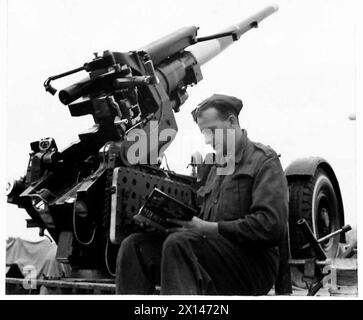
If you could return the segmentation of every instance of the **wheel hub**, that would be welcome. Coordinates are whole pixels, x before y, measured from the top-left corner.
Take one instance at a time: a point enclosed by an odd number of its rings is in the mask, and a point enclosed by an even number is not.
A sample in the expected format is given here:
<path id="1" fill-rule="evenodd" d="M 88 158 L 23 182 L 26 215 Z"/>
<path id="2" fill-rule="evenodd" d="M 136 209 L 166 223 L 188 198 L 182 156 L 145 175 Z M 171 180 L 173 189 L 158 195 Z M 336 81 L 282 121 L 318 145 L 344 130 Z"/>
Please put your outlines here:
<path id="1" fill-rule="evenodd" d="M 320 214 L 320 221 L 324 224 L 322 225 L 326 228 L 329 228 L 330 226 L 330 221 L 329 212 L 325 207 L 321 209 Z"/>

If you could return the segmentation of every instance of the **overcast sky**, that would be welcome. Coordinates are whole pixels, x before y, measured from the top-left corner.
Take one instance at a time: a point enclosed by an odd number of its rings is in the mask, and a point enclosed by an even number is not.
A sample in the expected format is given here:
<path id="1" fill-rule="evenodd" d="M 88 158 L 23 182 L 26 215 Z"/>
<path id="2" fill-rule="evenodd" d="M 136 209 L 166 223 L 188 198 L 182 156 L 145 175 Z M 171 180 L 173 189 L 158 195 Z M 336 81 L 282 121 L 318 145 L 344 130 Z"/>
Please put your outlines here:
<path id="1" fill-rule="evenodd" d="M 199 1 L 128 1 L 122 0 L 82 1 L 10 0 L 8 5 L 8 82 L 6 176 L 17 178 L 25 173 L 30 149 L 29 143 L 44 137 L 54 137 L 59 148 L 63 149 L 71 142 L 77 140 L 77 134 L 93 124 L 91 117 L 72 118 L 67 109 L 57 98 L 44 91 L 43 82 L 47 77 L 82 65 L 93 58 L 92 53 L 108 49 L 122 52 L 136 49 L 181 27 L 192 25 L 199 26 L 199 35 L 208 35 L 244 19 L 268 5 L 277 4 L 280 10 L 262 22 L 259 28 L 249 32 L 224 52 L 202 68 L 203 80 L 196 86 L 188 90 L 189 98 L 176 115 L 179 131 L 175 140 L 166 152 L 170 168 L 179 173 L 188 173 L 187 164 L 193 151 L 204 148 L 199 130 L 193 122 L 190 113 L 196 104 L 214 93 L 234 95 L 242 99 L 244 106 L 240 115 L 240 121 L 252 140 L 268 144 L 281 154 L 281 160 L 284 168 L 296 158 L 313 155 L 325 157 L 333 167 L 341 187 L 347 222 L 356 225 L 356 121 L 348 121 L 348 115 L 356 111 L 356 94 L 357 32 L 355 23 L 357 2 L 349 1 L 300 1 L 295 0 L 275 1 L 231 1 L 221 0 Z M 25 229 L 26 213 L 12 205 L 7 205 L 7 235 L 37 240 L 37 231 Z M 54 84 L 58 88 L 71 83 L 67 79 Z M 191 137 L 187 142 L 182 138 L 186 136 Z"/>

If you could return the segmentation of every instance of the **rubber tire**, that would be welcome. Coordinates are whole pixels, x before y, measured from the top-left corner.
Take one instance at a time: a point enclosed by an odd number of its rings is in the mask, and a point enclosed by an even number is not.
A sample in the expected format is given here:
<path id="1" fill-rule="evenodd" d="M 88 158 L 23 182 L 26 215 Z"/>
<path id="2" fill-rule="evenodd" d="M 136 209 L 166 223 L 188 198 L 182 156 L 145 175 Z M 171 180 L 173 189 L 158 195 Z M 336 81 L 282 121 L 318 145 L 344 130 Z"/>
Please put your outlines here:
<path id="1" fill-rule="evenodd" d="M 311 258 L 315 256 L 313 252 L 310 248 L 303 249 L 302 247 L 308 242 L 296 222 L 303 217 L 307 221 L 315 236 L 318 239 L 340 228 L 341 226 L 339 207 L 335 190 L 327 172 L 318 167 L 313 177 L 289 177 L 289 224 L 290 246 L 290 251 L 292 259 L 302 259 Z M 338 235 L 321 244 L 329 259 L 337 256 L 340 240 Z M 325 221 L 321 218 L 325 215 Z"/>

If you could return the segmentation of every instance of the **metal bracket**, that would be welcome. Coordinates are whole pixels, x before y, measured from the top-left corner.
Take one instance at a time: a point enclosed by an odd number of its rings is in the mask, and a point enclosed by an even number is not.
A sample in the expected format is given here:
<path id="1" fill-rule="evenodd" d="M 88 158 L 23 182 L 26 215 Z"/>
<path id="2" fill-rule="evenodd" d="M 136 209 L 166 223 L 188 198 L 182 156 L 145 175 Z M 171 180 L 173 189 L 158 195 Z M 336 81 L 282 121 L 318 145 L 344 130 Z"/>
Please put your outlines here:
<path id="1" fill-rule="evenodd" d="M 316 259 L 314 258 L 310 259 L 306 259 L 305 261 L 304 270 L 304 274 L 302 278 L 302 281 L 306 283 L 308 287 L 314 283 L 315 283 L 318 281 L 316 273 L 317 270 Z"/>

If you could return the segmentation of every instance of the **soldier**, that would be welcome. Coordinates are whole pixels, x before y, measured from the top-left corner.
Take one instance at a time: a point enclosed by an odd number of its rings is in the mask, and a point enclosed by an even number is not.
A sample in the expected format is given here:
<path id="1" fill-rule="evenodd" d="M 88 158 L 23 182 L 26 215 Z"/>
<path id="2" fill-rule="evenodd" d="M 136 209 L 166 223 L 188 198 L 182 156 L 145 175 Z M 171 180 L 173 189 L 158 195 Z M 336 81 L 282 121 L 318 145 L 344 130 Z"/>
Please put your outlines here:
<path id="1" fill-rule="evenodd" d="M 223 95 L 214 95 L 201 103 L 192 113 L 195 121 L 206 138 L 206 143 L 210 143 L 215 148 L 217 159 L 224 159 L 225 145 L 228 141 L 227 131 L 234 133 L 233 158 L 233 170 L 227 170 L 228 174 L 217 174 L 222 165 L 212 166 L 205 184 L 198 191 L 198 195 L 203 199 L 200 215 L 189 221 L 169 220 L 181 226 L 171 230 L 165 238 L 156 232 L 132 234 L 122 242 L 117 259 L 116 293 L 121 294 L 152 294 L 156 284 L 160 284 L 160 294 L 179 295 L 191 294 L 246 295 L 260 295 L 267 294 L 274 284 L 278 272 L 279 258 L 278 246 L 286 235 L 288 215 L 288 189 L 286 179 L 277 154 L 269 147 L 250 141 L 245 130 L 240 127 L 238 115 L 242 107 L 242 101 L 234 97 Z M 222 133 L 222 148 L 218 142 L 217 129 Z"/>

